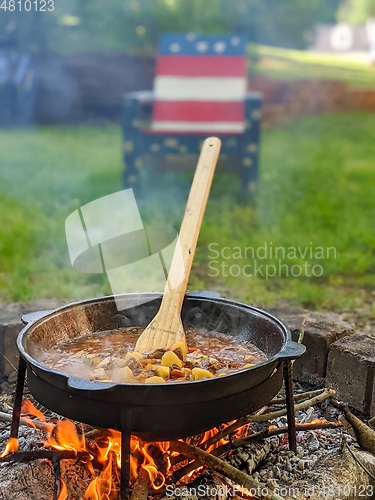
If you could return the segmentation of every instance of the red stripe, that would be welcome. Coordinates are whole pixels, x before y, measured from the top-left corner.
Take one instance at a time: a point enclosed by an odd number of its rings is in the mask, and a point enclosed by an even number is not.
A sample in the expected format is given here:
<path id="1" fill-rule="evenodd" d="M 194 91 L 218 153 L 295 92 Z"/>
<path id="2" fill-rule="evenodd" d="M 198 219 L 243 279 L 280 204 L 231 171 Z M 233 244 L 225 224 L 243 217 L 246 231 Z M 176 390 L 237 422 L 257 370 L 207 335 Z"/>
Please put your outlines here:
<path id="1" fill-rule="evenodd" d="M 172 101 L 158 101 L 154 103 L 153 118 L 154 121 L 192 121 L 197 122 L 201 121 L 206 122 L 244 122 L 244 102 L 198 102 L 192 101 L 188 102 Z"/>
<path id="2" fill-rule="evenodd" d="M 200 77 L 245 77 L 247 73 L 246 68 L 246 56 L 222 56 L 218 55 L 208 56 L 200 55 L 196 56 L 178 55 L 164 55 L 158 57 L 156 73 L 158 75 Z"/>

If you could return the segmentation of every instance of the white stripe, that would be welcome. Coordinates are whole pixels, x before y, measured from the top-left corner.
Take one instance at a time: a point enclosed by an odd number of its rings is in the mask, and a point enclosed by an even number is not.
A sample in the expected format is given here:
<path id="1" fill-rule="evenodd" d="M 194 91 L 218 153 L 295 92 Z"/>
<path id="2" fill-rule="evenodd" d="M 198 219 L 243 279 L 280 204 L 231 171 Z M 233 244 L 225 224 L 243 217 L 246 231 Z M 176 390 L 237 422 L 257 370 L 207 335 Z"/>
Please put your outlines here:
<path id="1" fill-rule="evenodd" d="M 245 129 L 245 124 L 242 122 L 195 122 L 173 121 L 153 121 L 150 128 L 154 131 L 163 132 L 167 131 L 178 132 L 212 132 L 235 133 L 243 133 Z"/>
<path id="2" fill-rule="evenodd" d="M 156 100 L 209 101 L 240 101 L 244 100 L 246 93 L 247 79 L 242 77 L 202 77 L 183 77 L 157 76 L 155 79 L 154 88 Z"/>

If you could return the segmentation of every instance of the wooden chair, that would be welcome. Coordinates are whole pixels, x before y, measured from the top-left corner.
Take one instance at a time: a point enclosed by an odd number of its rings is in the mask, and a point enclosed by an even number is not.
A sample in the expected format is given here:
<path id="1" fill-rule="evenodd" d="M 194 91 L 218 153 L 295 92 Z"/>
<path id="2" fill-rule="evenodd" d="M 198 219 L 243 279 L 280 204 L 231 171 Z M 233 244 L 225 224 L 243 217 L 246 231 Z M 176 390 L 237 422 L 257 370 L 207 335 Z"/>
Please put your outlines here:
<path id="1" fill-rule="evenodd" d="M 245 48 L 245 39 L 240 36 L 218 35 L 169 34 L 161 36 L 153 91 L 130 93 L 123 95 L 122 113 L 124 173 L 124 187 L 139 188 L 139 171 L 147 165 L 158 171 L 195 169 L 197 155 L 205 138 L 213 134 L 223 140 L 218 170 L 237 172 L 240 176 L 243 194 L 248 194 L 254 190 L 258 177 L 258 162 L 262 95 L 257 92 L 247 92 L 247 74 Z"/>

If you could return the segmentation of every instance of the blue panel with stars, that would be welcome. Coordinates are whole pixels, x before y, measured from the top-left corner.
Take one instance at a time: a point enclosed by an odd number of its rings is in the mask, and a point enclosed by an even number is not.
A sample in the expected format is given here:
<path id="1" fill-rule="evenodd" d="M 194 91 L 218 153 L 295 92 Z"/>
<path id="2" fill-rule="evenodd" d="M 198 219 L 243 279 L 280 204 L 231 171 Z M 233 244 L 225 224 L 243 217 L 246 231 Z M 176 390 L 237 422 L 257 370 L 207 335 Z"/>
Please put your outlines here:
<path id="1" fill-rule="evenodd" d="M 192 33 L 188 34 L 165 34 L 160 37 L 159 50 L 159 55 L 233 55 L 244 55 L 246 47 L 245 37 L 238 35 L 196 35 Z"/>

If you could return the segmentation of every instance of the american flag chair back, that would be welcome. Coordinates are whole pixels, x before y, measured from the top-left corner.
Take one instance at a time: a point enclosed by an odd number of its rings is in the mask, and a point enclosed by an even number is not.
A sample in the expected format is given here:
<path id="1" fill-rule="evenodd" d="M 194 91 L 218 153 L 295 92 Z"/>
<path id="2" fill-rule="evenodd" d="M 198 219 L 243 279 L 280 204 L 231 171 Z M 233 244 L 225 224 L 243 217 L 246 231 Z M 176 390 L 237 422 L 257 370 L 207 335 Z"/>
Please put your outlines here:
<path id="1" fill-rule="evenodd" d="M 222 141 L 221 156 L 225 158 L 224 169 L 240 174 L 243 195 L 249 194 L 254 190 L 258 177 L 258 162 L 260 131 L 261 94 L 257 92 L 247 92 L 247 77 L 245 40 L 242 36 L 179 34 L 167 34 L 160 37 L 159 54 L 157 61 L 153 92 L 147 91 L 124 94 L 122 112 L 124 171 L 124 186 L 139 189 L 140 170 L 145 164 L 144 155 L 148 155 L 146 163 L 150 163 L 150 156 L 155 165 L 162 165 L 165 157 L 172 155 L 198 155 L 204 138 L 213 135 L 220 137 Z M 149 108 L 150 120 L 145 123 L 145 112 Z M 195 168 L 194 160 L 190 165 Z M 218 166 L 220 172 L 220 159 Z"/>

